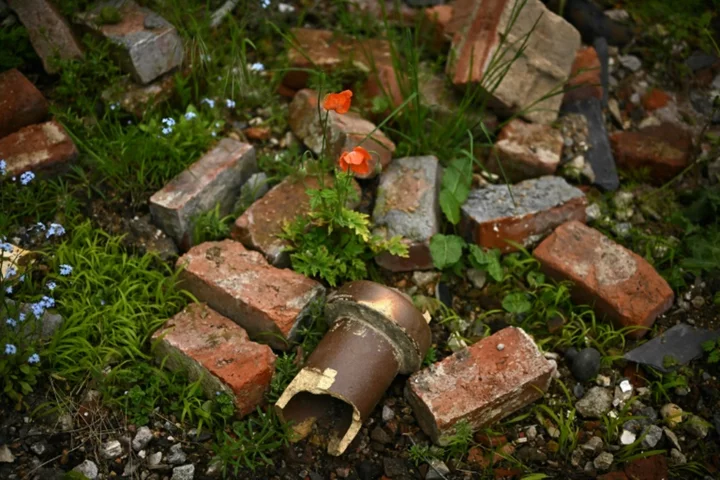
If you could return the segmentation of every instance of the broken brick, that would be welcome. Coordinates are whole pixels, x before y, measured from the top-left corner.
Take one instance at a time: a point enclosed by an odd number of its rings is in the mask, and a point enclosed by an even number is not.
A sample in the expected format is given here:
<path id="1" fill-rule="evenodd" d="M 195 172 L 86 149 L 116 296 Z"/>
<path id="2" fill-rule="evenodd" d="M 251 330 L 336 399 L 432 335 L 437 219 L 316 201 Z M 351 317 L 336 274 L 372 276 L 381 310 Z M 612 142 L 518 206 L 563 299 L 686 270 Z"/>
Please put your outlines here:
<path id="1" fill-rule="evenodd" d="M 601 64 L 595 48 L 589 46 L 578 49 L 574 60 L 570 76 L 566 85 L 566 89 L 562 103 L 568 103 L 592 97 L 599 99 L 603 99 L 603 90 L 601 82 Z"/>
<path id="2" fill-rule="evenodd" d="M 170 99 L 175 90 L 175 75 L 166 75 L 147 85 L 139 85 L 126 78 L 119 84 L 112 87 L 102 92 L 102 96 L 103 100 L 110 104 L 116 103 L 125 111 L 134 115 L 139 118 L 142 118 L 146 111 L 152 107 Z"/>
<path id="3" fill-rule="evenodd" d="M 645 109 L 649 112 L 657 110 L 666 106 L 671 99 L 670 95 L 662 90 L 656 88 L 652 88 L 643 98 L 642 103 Z"/>
<path id="4" fill-rule="evenodd" d="M 370 153 L 372 158 L 369 162 L 370 172 L 366 175 L 355 174 L 359 178 L 371 178 L 375 176 L 390 163 L 396 145 L 371 122 L 364 119 L 354 112 L 339 114 L 334 111 L 328 111 L 321 107 L 318 112 L 318 93 L 312 90 L 304 89 L 296 95 L 289 107 L 289 124 L 294 134 L 304 142 L 307 147 L 317 154 L 322 153 L 323 141 L 323 125 L 325 116 L 328 115 L 325 139 L 326 152 L 330 159 L 337 160 L 343 152 L 351 151 L 356 146 L 360 145 Z"/>
<path id="5" fill-rule="evenodd" d="M 532 122 L 549 124 L 555 120 L 562 100 L 562 95 L 549 95 L 557 86 L 565 82 L 570 72 L 575 54 L 580 45 L 580 34 L 566 20 L 547 9 L 540 0 L 529 0 L 523 3 L 520 12 L 514 12 L 518 3 L 513 0 L 455 0 L 453 16 L 448 28 L 454 32 L 452 46 L 447 65 L 447 72 L 455 85 L 478 84 L 486 90 L 489 86 L 486 74 L 497 75 L 498 63 L 510 63 L 501 81 L 491 92 L 490 106 L 503 114 L 519 113 Z M 526 48 L 513 59 L 522 43 Z M 529 34 L 527 42 L 523 39 Z"/>
<path id="6" fill-rule="evenodd" d="M 229 319 L 203 304 L 192 304 L 167 321 L 161 329 L 154 333 L 153 338 L 156 342 L 153 351 L 156 360 L 170 370 L 186 372 L 191 381 L 200 380 L 203 391 L 209 398 L 214 398 L 216 394 L 225 393 L 232 397 L 239 416 L 243 416 L 253 412 L 262 403 L 271 383 L 276 358 L 270 347 L 250 341 L 245 330 Z"/>
<path id="7" fill-rule="evenodd" d="M 77 157 L 78 150 L 62 125 L 55 121 L 50 121 L 25 127 L 14 133 L 0 139 L 0 159 L 4 159 L 7 164 L 7 175 L 12 176 L 18 175 L 26 171 L 38 172 L 43 171 L 57 170 Z"/>
<path id="8" fill-rule="evenodd" d="M 186 250 L 192 245 L 193 228 L 197 217 L 218 207 L 222 217 L 230 213 L 243 185 L 251 175 L 257 171 L 256 155 L 253 146 L 225 137 L 217 145 L 152 196 L 149 202 L 153 221 L 169 236 L 173 238 L 181 249 Z"/>
<path id="9" fill-rule="evenodd" d="M 441 168 L 437 158 L 433 156 L 409 157 L 394 160 L 381 176 L 373 216 L 373 222 L 376 228 L 375 233 L 387 238 L 400 235 L 408 244 L 410 257 L 398 257 L 385 252 L 376 257 L 376 262 L 382 267 L 392 271 L 410 271 L 434 268 L 429 246 L 430 238 L 440 231 L 441 218 L 438 198 L 441 174 Z"/>
<path id="10" fill-rule="evenodd" d="M 424 10 L 425 20 L 429 26 L 433 40 L 433 45 L 436 49 L 441 50 L 451 42 L 454 32 L 452 28 L 454 26 L 451 22 L 454 10 L 452 5 L 435 5 Z"/>
<path id="11" fill-rule="evenodd" d="M 576 302 L 592 306 L 597 313 L 613 320 L 617 328 L 630 327 L 644 327 L 627 334 L 633 338 L 641 338 L 654 323 L 657 317 L 669 309 L 673 302 L 674 293 L 667 283 L 645 259 L 614 242 L 599 232 L 579 222 L 573 221 L 562 225 L 535 249 L 533 254 L 540 262 L 544 271 L 555 280 L 573 282 L 571 293 Z"/>
<path id="12" fill-rule="evenodd" d="M 561 133 L 549 126 L 540 124 L 530 124 L 518 119 L 514 119 L 505 125 L 498 136 L 495 145 L 497 156 L 492 155 L 489 164 L 490 170 L 496 173 L 504 172 L 512 182 L 554 174 L 560 162 L 563 146 L 563 139 Z"/>
<path id="13" fill-rule="evenodd" d="M 67 60 L 83 58 L 83 50 L 65 18 L 49 0 L 8 0 L 8 4 L 15 12 L 20 20 L 27 29 L 33 47 L 40 58 L 47 73 L 56 73 L 59 69 L 55 59 Z"/>
<path id="14" fill-rule="evenodd" d="M 615 158 L 619 166 L 634 169 L 645 168 L 649 170 L 651 180 L 656 183 L 663 183 L 671 179 L 681 172 L 689 164 L 692 148 L 692 139 L 690 133 L 678 126 L 670 123 L 664 123 L 657 126 L 651 126 L 635 132 L 619 131 L 610 135 L 610 140 Z"/>
<path id="15" fill-rule="evenodd" d="M 552 232 L 554 228 L 567 221 L 574 220 L 585 221 L 587 201 L 583 192 L 567 183 L 562 177 L 545 176 L 535 179 L 527 180 L 511 186 L 503 185 L 491 185 L 471 191 L 466 203 L 462 207 L 463 218 L 461 226 L 466 238 L 486 248 L 497 248 L 504 252 L 516 251 L 515 247 L 506 242 L 509 240 L 527 247 L 537 242 Z M 512 188 L 512 197 L 508 189 Z"/>
<path id="16" fill-rule="evenodd" d="M 324 296 L 325 289 L 321 284 L 302 275 L 287 269 L 280 269 L 270 266 L 260 252 L 247 251 L 240 243 L 231 240 L 226 240 L 219 242 L 207 242 L 193 247 L 177 261 L 177 267 L 182 269 L 180 276 L 182 286 L 201 302 L 205 302 L 215 310 L 231 319 L 245 329 L 253 340 L 267 344 L 279 350 L 286 350 L 297 337 L 299 328 L 308 316 L 310 304 Z"/>
<path id="17" fill-rule="evenodd" d="M 665 455 L 659 454 L 633 460 L 625 464 L 625 473 L 629 480 L 669 480 L 669 476 L 668 463 Z"/>
<path id="18" fill-rule="evenodd" d="M 0 73 L 0 139 L 24 127 L 43 121 L 48 114 L 48 105 L 46 100 L 37 88 L 20 72 L 16 68 Z"/>
<path id="19" fill-rule="evenodd" d="M 539 399 L 548 388 L 557 366 L 545 359 L 532 339 L 520 328 L 508 327 L 411 376 L 406 385 L 405 396 L 412 407 L 422 429 L 437 443 L 444 445 L 453 433 L 458 422 L 467 421 L 474 430 L 486 427 Z"/>
<path id="20" fill-rule="evenodd" d="M 132 0 L 119 0 L 111 3 L 101 3 L 91 10 L 77 16 L 78 21 L 95 33 L 104 37 L 116 46 L 115 53 L 123 70 L 131 74 L 136 81 L 142 84 L 146 84 L 179 66 L 182 62 L 184 53 L 182 40 L 174 26 L 158 14 L 149 9 L 140 6 Z M 102 19 L 102 11 L 110 5 L 118 10 L 120 21 L 116 23 L 104 23 Z"/>

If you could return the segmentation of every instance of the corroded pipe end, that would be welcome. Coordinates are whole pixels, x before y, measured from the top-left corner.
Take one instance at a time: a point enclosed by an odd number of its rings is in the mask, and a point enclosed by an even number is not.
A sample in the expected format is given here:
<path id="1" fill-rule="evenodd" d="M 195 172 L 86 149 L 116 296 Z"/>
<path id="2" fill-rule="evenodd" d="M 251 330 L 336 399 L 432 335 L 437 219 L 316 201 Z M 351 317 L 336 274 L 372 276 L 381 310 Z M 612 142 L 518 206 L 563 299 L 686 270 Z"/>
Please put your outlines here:
<path id="1" fill-rule="evenodd" d="M 351 318 L 366 323 L 373 328 L 384 333 L 392 343 L 399 366 L 399 372 L 405 374 L 411 373 L 419 368 L 431 344 L 431 331 L 424 317 L 408 297 L 398 291 L 370 281 L 357 281 L 346 284 L 329 296 L 326 306 L 326 317 L 330 324 L 344 318 Z"/>

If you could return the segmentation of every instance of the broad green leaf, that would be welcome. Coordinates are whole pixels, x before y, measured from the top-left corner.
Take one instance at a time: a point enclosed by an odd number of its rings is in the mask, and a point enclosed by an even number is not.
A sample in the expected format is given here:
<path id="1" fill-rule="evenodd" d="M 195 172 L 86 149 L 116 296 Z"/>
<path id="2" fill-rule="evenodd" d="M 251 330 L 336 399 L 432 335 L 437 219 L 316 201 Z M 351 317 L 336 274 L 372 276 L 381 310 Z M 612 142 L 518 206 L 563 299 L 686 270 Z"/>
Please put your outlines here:
<path id="1" fill-rule="evenodd" d="M 460 208 L 467 198 L 469 194 L 472 180 L 472 161 L 468 158 L 459 158 L 452 161 L 444 171 L 441 183 L 441 190 L 439 200 L 441 208 L 450 222 L 456 225 L 460 220 Z"/>
<path id="2" fill-rule="evenodd" d="M 532 307 L 532 305 L 525 294 L 521 292 L 514 292 L 505 296 L 502 302 L 503 308 L 510 313 L 519 314 L 525 313 L 529 311 Z"/>
<path id="3" fill-rule="evenodd" d="M 464 240 L 460 237 L 455 235 L 451 235 L 435 234 L 430 241 L 430 249 L 434 265 L 439 269 L 444 269 L 453 265 L 459 261 L 462 255 L 462 250 L 465 244 Z"/>
<path id="4" fill-rule="evenodd" d="M 460 221 L 461 205 L 450 190 L 441 190 L 439 197 L 439 202 L 441 209 L 450 223 L 454 225 Z"/>

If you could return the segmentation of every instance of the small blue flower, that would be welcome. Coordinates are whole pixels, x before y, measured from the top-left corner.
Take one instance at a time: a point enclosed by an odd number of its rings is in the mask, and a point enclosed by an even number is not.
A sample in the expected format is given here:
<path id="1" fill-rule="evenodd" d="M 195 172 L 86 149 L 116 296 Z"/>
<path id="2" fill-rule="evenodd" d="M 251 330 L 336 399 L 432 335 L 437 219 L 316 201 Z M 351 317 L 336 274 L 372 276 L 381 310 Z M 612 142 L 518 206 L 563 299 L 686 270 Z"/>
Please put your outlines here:
<path id="1" fill-rule="evenodd" d="M 17 273 L 17 272 L 16 268 L 11 266 L 11 268 L 10 266 L 6 272 L 5 277 L 5 278 L 9 278 L 16 275 Z"/>
<path id="2" fill-rule="evenodd" d="M 6 324 L 13 328 L 17 326 L 17 324 L 16 320 L 12 319 L 13 318 L 9 318 L 6 320 Z"/>
<path id="3" fill-rule="evenodd" d="M 201 103 L 203 103 L 207 104 L 210 108 L 214 108 L 215 104 L 215 101 L 211 99 L 207 98 L 203 98 L 201 101 Z"/>
<path id="4" fill-rule="evenodd" d="M 43 296 L 39 303 L 41 305 L 45 308 L 50 308 L 54 307 L 56 301 L 52 298 L 47 296 Z"/>
<path id="5" fill-rule="evenodd" d="M 12 253 L 14 249 L 12 245 L 10 243 L 4 242 L 0 242 L 0 250 L 1 250 L 8 253 Z"/>
<path id="6" fill-rule="evenodd" d="M 36 319 L 40 319 L 44 313 L 45 309 L 44 305 L 41 302 L 30 304 L 30 309 L 31 307 L 32 312 Z"/>
<path id="7" fill-rule="evenodd" d="M 53 281 L 49 281 L 46 285 L 46 286 L 50 291 L 54 291 L 54 290 L 57 286 L 55 282 Z"/>
<path id="8" fill-rule="evenodd" d="M 206 62 L 210 62 L 211 60 L 211 56 L 206 54 L 202 54 L 200 55 L 201 61 Z"/>
<path id="9" fill-rule="evenodd" d="M 236 104 L 236 103 L 234 100 L 230 99 L 226 99 L 226 104 L 227 108 L 235 108 Z"/>
<path id="10" fill-rule="evenodd" d="M 53 236 L 58 236 L 58 237 L 63 235 L 66 233 L 64 228 L 62 225 L 55 223 L 51 223 L 46 233 L 46 238 L 49 238 Z"/>
<path id="11" fill-rule="evenodd" d="M 261 5 L 263 8 L 267 8 L 269 7 L 271 3 L 270 0 L 261 0 Z"/>
<path id="12" fill-rule="evenodd" d="M 20 276 L 18 280 L 21 282 L 24 282 L 25 280 L 25 276 L 24 274 Z"/>
<path id="13" fill-rule="evenodd" d="M 171 127 L 166 127 L 162 129 L 162 133 L 165 135 L 169 135 L 173 131 Z"/>
<path id="14" fill-rule="evenodd" d="M 24 313 L 19 313 L 18 318 L 19 322 L 24 322 L 26 318 L 26 314 Z"/>
<path id="15" fill-rule="evenodd" d="M 217 133 L 216 135 L 216 132 L 212 131 L 214 132 L 211 132 L 211 136 L 214 137 L 216 137 Z"/>
<path id="16" fill-rule="evenodd" d="M 31 171 L 27 171 L 20 175 L 20 182 L 23 186 L 28 184 L 35 178 L 35 174 Z"/>
<path id="17" fill-rule="evenodd" d="M 73 270 L 72 266 L 65 264 L 61 265 L 60 264 L 59 274 L 63 276 L 67 276 L 71 274 Z"/>
<path id="18" fill-rule="evenodd" d="M 250 70 L 253 71 L 257 72 L 264 71 L 265 69 L 264 65 L 262 63 L 256 62 L 257 63 L 253 63 L 250 67 Z"/>
<path id="19" fill-rule="evenodd" d="M 37 222 L 35 226 L 42 231 L 44 231 L 46 230 L 46 226 L 41 222 Z"/>
<path id="20" fill-rule="evenodd" d="M 167 126 L 170 127 L 174 126 L 176 123 L 174 119 L 170 117 L 166 118 L 164 118 L 162 119 L 162 123 Z"/>
<path id="21" fill-rule="evenodd" d="M 28 358 L 28 363 L 31 364 L 36 364 L 40 362 L 40 358 L 38 354 L 36 353 L 35 353 Z"/>
<path id="22" fill-rule="evenodd" d="M 7 295 L 11 295 L 13 293 L 13 289 L 12 286 L 7 286 L 5 290 Z"/>
<path id="23" fill-rule="evenodd" d="M 6 344 L 5 347 L 5 354 L 10 355 L 14 355 L 17 351 L 17 347 L 11 344 Z"/>
<path id="24" fill-rule="evenodd" d="M 117 109 L 119 105 L 118 103 L 111 103 L 110 105 L 110 109 L 113 111 Z"/>
<path id="25" fill-rule="evenodd" d="M 191 120 L 197 117 L 197 115 L 196 113 L 192 111 L 188 111 L 184 116 L 186 120 Z"/>
<path id="26" fill-rule="evenodd" d="M 103 307 L 106 303 L 105 300 L 101 299 L 100 300 L 100 303 Z"/>
<path id="27" fill-rule="evenodd" d="M 0 174 L 1 176 L 5 176 L 7 172 L 7 164 L 5 160 L 3 159 L 4 160 L 0 160 Z"/>

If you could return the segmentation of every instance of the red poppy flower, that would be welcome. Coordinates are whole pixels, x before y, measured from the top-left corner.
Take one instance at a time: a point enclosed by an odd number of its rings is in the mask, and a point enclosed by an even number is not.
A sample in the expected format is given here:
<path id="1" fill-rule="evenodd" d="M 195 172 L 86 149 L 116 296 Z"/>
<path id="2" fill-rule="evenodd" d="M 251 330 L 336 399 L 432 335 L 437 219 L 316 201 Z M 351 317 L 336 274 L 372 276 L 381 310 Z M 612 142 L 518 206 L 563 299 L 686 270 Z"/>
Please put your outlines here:
<path id="1" fill-rule="evenodd" d="M 340 93 L 331 93 L 327 95 L 324 100 L 323 107 L 327 110 L 333 110 L 340 114 L 343 114 L 348 112 L 350 108 L 352 95 L 352 91 L 346 90 Z"/>
<path id="2" fill-rule="evenodd" d="M 350 152 L 344 152 L 340 157 L 339 162 L 339 166 L 343 171 L 347 171 L 349 169 L 353 172 L 360 175 L 367 175 L 370 171 L 370 164 L 371 156 L 369 152 L 365 149 L 363 147 L 357 146 Z"/>

